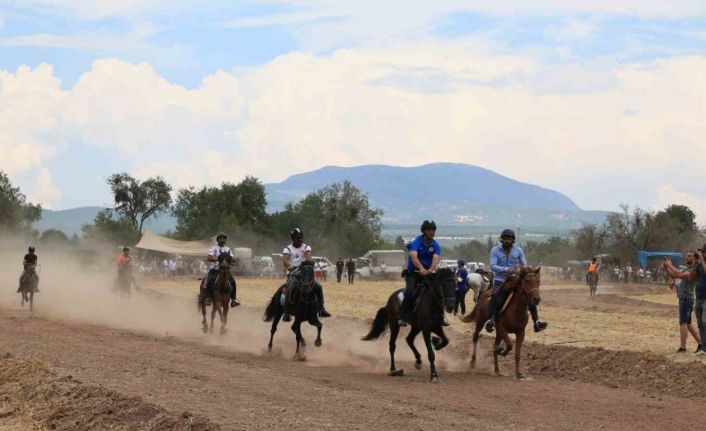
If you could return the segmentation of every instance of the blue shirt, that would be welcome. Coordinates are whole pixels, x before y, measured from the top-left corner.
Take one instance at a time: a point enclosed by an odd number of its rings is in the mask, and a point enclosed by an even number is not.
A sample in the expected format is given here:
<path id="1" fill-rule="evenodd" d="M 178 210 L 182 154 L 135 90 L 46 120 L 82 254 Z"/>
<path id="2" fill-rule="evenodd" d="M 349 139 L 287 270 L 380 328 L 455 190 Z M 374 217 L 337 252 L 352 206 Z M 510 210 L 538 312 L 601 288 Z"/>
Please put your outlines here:
<path id="1" fill-rule="evenodd" d="M 468 289 L 467 283 L 468 273 L 466 269 L 464 268 L 460 268 L 462 269 L 458 269 L 456 274 L 457 280 L 457 285 L 456 290 L 462 293 L 467 291 Z"/>
<path id="2" fill-rule="evenodd" d="M 527 263 L 523 250 L 519 246 L 513 245 L 509 253 L 506 253 L 501 244 L 498 244 L 491 250 L 489 260 L 490 264 L 490 268 L 494 273 L 496 283 L 505 281 L 507 277 L 507 273 L 510 268 L 516 268 L 521 265 L 525 266 Z"/>
<path id="3" fill-rule="evenodd" d="M 696 266 L 695 270 L 696 274 L 695 291 L 697 299 L 706 299 L 706 272 L 704 272 L 703 266 L 700 262 Z"/>
<path id="4" fill-rule="evenodd" d="M 441 248 L 438 242 L 432 239 L 430 243 L 425 243 L 424 236 L 420 235 L 411 242 L 407 247 L 410 252 L 417 252 L 417 256 L 420 262 L 425 269 L 430 269 L 434 255 L 441 255 Z M 417 271 L 417 267 L 413 264 L 411 256 L 408 257 L 407 267 L 408 271 Z"/>

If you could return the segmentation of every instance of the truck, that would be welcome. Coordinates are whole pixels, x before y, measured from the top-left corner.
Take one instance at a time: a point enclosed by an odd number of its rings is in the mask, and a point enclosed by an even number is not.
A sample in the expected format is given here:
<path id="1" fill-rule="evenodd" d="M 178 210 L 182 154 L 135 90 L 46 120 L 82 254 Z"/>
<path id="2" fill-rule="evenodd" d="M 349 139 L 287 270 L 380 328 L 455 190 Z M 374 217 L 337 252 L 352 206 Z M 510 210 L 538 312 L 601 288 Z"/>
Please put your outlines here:
<path id="1" fill-rule="evenodd" d="M 370 250 L 361 257 L 356 260 L 356 276 L 366 278 L 376 277 L 387 278 L 398 277 L 405 266 L 406 260 L 406 252 L 403 250 Z"/>

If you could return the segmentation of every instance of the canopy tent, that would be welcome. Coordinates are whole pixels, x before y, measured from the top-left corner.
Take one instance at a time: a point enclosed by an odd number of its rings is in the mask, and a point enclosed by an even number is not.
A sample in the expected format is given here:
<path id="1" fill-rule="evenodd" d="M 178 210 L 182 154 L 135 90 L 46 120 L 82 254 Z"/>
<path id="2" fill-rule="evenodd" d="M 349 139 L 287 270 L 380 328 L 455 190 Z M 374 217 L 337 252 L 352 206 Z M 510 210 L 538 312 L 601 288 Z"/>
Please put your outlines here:
<path id="1" fill-rule="evenodd" d="M 215 237 L 209 240 L 187 241 L 180 241 L 155 234 L 149 231 L 144 231 L 140 240 L 135 246 L 135 248 L 189 257 L 205 257 L 212 246 L 216 244 Z M 241 260 L 252 259 L 252 248 L 240 248 L 231 248 L 234 256 Z"/>
<path id="2" fill-rule="evenodd" d="M 647 268 L 647 263 L 649 258 L 654 258 L 671 257 L 673 264 L 677 267 L 679 267 L 682 256 L 681 253 L 667 252 L 656 252 L 641 250 L 637 252 L 638 263 L 639 267 L 643 268 Z"/>

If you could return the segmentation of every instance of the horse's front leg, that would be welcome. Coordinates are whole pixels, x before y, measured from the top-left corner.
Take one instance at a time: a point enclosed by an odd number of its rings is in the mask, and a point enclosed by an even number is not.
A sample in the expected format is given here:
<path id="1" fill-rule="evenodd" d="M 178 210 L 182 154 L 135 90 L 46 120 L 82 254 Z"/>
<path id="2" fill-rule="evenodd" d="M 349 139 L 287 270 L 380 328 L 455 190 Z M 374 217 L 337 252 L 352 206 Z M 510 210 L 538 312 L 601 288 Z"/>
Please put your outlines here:
<path id="1" fill-rule="evenodd" d="M 406 338 L 407 343 L 412 351 L 415 357 L 415 369 L 422 369 L 422 364 L 421 355 L 414 344 L 414 340 L 421 330 L 413 326 Z"/>
<path id="2" fill-rule="evenodd" d="M 516 335 L 516 340 L 515 363 L 515 368 L 516 370 L 515 375 L 516 379 L 520 380 L 525 379 L 525 375 L 521 371 L 521 364 L 520 366 L 521 358 L 521 351 L 523 342 L 525 335 L 525 331 L 523 327 Z"/>
<path id="3" fill-rule="evenodd" d="M 30 317 L 34 316 L 33 315 L 33 303 L 34 291 L 32 291 L 29 293 L 30 299 L 29 297 L 30 309 Z"/>
<path id="4" fill-rule="evenodd" d="M 273 339 L 275 334 L 277 330 L 278 324 L 281 318 L 282 314 L 278 312 L 279 313 L 276 313 L 272 323 L 271 330 L 271 334 L 270 339 L 268 345 L 268 351 L 271 352 L 273 347 Z"/>
<path id="5" fill-rule="evenodd" d="M 214 297 L 214 299 L 212 307 L 210 323 L 209 332 L 213 332 L 214 326 L 215 316 L 218 310 L 218 306 L 217 302 Z"/>
<path id="6" fill-rule="evenodd" d="M 321 336 L 323 324 L 316 318 L 314 324 L 314 325 L 317 329 L 317 337 L 315 341 L 315 346 L 319 348 L 322 344 L 322 340 Z"/>
<path id="7" fill-rule="evenodd" d="M 222 312 L 220 313 L 221 323 L 221 327 L 220 334 L 222 335 L 226 333 L 227 331 L 226 327 L 228 318 L 228 313 L 229 309 L 228 304 L 224 304 L 226 305 L 220 308 L 222 308 Z"/>
<path id="8" fill-rule="evenodd" d="M 470 365 L 470 368 L 475 368 L 477 356 L 477 345 L 480 337 L 480 333 L 482 328 L 482 323 L 477 322 L 473 333 L 472 340 L 473 347 Z"/>
<path id="9" fill-rule="evenodd" d="M 502 350 L 501 344 L 503 340 L 504 336 L 501 332 L 500 328 L 497 328 L 496 333 L 496 338 L 494 344 L 493 350 L 494 366 L 494 371 L 497 376 L 501 376 L 502 375 L 500 371 L 499 365 L 499 361 L 498 357 Z"/>
<path id="10" fill-rule="evenodd" d="M 439 377 L 437 371 L 435 367 L 435 355 L 434 350 L 431 339 L 431 333 L 430 329 L 426 328 L 422 330 L 424 340 L 427 350 L 430 367 L 430 382 L 439 382 Z"/>
<path id="11" fill-rule="evenodd" d="M 295 360 L 304 360 L 304 356 L 301 351 L 303 338 L 301 332 L 301 321 L 295 318 L 295 322 L 292 326 L 292 331 L 294 332 L 296 340 L 296 349 L 294 357 Z"/>

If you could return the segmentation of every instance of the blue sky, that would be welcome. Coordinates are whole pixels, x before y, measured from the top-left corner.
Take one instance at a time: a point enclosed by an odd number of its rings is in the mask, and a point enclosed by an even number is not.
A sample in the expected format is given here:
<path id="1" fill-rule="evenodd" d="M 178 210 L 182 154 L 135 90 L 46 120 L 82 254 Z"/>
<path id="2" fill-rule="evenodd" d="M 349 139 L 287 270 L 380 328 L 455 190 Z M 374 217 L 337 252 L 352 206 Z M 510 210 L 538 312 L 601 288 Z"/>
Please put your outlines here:
<path id="1" fill-rule="evenodd" d="M 690 181 L 689 171 L 706 163 L 703 119 L 706 91 L 702 68 L 706 62 L 706 3 L 695 1 L 580 0 L 573 2 L 554 0 L 501 2 L 469 1 L 353 1 L 282 0 L 278 1 L 128 0 L 122 2 L 73 0 L 0 1 L 0 127 L 0 149 L 6 158 L 0 165 L 34 199 L 55 209 L 110 202 L 102 180 L 112 172 L 125 170 L 141 176 L 162 175 L 179 187 L 233 181 L 252 173 L 269 182 L 328 164 L 351 165 L 370 163 L 413 165 L 436 161 L 468 162 L 566 193 L 584 208 L 611 209 L 622 201 L 654 208 L 680 199 L 706 212 L 706 186 Z M 676 152 L 699 154 L 684 163 L 669 157 Z"/>

